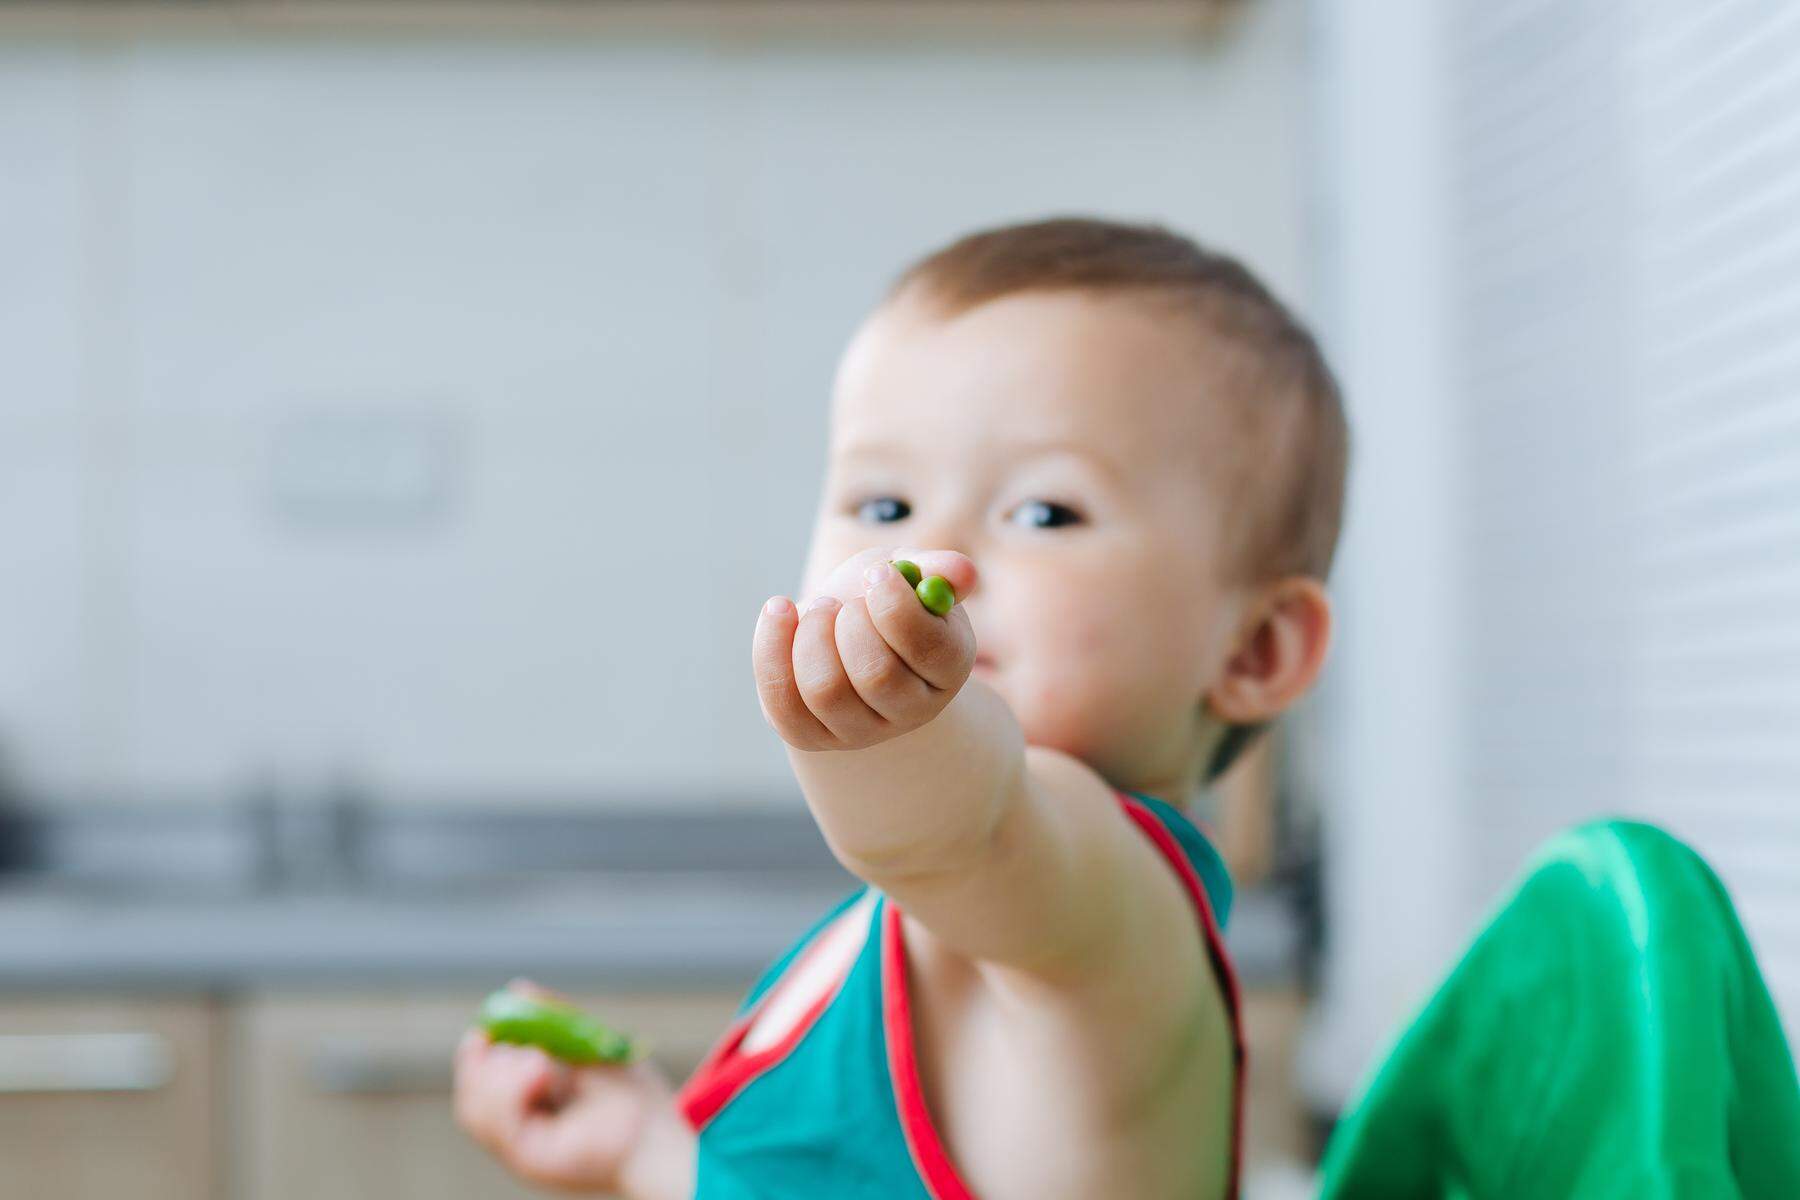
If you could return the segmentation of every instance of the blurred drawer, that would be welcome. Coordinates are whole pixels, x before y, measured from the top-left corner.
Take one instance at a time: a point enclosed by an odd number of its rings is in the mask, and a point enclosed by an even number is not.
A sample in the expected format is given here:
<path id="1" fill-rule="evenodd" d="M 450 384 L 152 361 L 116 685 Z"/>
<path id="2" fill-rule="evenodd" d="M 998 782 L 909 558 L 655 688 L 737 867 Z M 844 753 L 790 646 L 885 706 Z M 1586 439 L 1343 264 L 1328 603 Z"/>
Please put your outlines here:
<path id="1" fill-rule="evenodd" d="M 249 1200 L 387 1200 L 399 1196 L 429 1196 L 436 1200 L 494 1200 L 542 1195 L 517 1184 L 455 1127 L 450 1102 L 452 1050 L 480 1001 L 480 992 L 395 996 L 283 995 L 252 998 L 235 1007 L 231 1030 L 236 1093 L 234 1141 L 240 1151 L 237 1194 Z M 606 1021 L 645 1037 L 674 1083 L 685 1077 L 728 1023 L 741 996 L 736 991 L 581 993 L 575 999 Z"/>
<path id="2" fill-rule="evenodd" d="M 0 1196 L 152 1200 L 203 1200 L 220 1195 L 216 1120 L 219 1103 L 218 1017 L 204 1000 L 154 999 L 116 1001 L 72 998 L 0 1002 Z"/>

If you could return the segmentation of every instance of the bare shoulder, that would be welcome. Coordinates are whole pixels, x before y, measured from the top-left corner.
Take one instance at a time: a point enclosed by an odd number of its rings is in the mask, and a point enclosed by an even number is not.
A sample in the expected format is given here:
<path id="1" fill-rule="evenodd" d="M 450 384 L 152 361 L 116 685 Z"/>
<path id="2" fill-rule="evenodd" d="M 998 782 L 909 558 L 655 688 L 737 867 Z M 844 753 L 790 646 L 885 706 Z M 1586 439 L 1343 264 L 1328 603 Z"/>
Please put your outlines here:
<path id="1" fill-rule="evenodd" d="M 934 942 L 924 928 L 908 954 L 922 993 L 917 1016 L 928 1091 L 942 1117 L 948 1148 L 978 1194 L 990 1196 L 1130 1194 L 1140 1196 L 1213 1194 L 1230 1159 L 1234 1057 L 1231 1018 L 1192 900 L 1177 872 L 1104 782 L 1077 761 L 1050 752 L 1032 751 L 1036 818 L 1057 827 L 1049 843 L 1070 848 L 1069 878 L 1081 881 L 1082 904 L 1056 912 L 1085 926 L 1066 942 L 1066 956 L 1027 967 L 971 959 Z"/>
<path id="2" fill-rule="evenodd" d="M 1071 970 L 1028 971 L 1001 964 L 980 964 L 987 991 L 1022 1020 L 1039 1020 L 1063 1028 L 1069 1037 L 1118 1056 L 1125 1084 L 1140 1080 L 1151 1086 L 1156 1064 L 1167 1064 L 1182 1047 L 1203 1051 L 1195 1040 L 1230 1043 L 1230 1022 L 1222 986 L 1213 968 L 1199 913 L 1177 869 L 1101 778 L 1080 761 L 1055 751 L 1034 748 L 1027 755 L 1043 818 L 1063 825 L 1063 839 L 1082 860 L 1069 874 L 1080 883 L 1085 930 L 1072 944 Z"/>

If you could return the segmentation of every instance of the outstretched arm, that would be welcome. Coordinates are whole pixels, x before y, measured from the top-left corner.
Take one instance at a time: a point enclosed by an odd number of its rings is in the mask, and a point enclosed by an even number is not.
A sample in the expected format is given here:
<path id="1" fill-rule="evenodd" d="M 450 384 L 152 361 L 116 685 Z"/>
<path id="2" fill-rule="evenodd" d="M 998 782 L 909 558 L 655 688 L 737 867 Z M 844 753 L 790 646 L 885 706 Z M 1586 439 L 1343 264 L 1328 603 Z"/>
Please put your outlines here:
<path id="1" fill-rule="evenodd" d="M 1142 973 L 1122 960 L 1150 946 L 1190 948 L 1195 961 L 1168 963 L 1153 973 L 1199 966 L 1187 900 L 1157 854 L 1119 814 L 1109 787 L 1083 763 L 1053 751 L 1026 748 L 1018 723 L 998 693 L 969 677 L 976 653 L 973 629 L 960 605 L 943 618 L 927 612 L 884 553 L 871 551 L 851 559 L 826 580 L 823 593 L 802 613 L 780 597 L 764 606 L 752 649 L 764 714 L 787 743 L 806 800 L 833 850 L 846 867 L 887 894 L 947 947 L 973 959 L 1065 981 L 1115 977 L 1139 986 Z M 915 555 L 923 572 L 947 577 L 961 599 L 979 587 L 975 566 L 959 553 L 927 552 Z"/>

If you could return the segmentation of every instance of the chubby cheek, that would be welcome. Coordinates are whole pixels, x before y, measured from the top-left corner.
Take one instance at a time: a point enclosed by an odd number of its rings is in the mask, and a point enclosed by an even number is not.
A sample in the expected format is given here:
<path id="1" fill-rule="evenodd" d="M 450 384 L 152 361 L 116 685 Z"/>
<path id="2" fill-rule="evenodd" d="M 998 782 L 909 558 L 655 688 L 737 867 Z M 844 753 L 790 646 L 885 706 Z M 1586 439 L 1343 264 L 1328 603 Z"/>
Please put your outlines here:
<path id="1" fill-rule="evenodd" d="M 1170 643 L 1180 641 L 1180 633 L 1143 613 L 1073 602 L 1046 602 L 1041 592 L 1039 602 L 1018 612 L 1008 627 L 1019 636 L 1007 638 L 1014 652 L 1005 665 L 1005 694 L 1021 723 L 1027 742 L 1068 752 L 1112 777 L 1162 765 L 1152 761 L 1185 748 L 1198 695 L 1191 649 Z"/>

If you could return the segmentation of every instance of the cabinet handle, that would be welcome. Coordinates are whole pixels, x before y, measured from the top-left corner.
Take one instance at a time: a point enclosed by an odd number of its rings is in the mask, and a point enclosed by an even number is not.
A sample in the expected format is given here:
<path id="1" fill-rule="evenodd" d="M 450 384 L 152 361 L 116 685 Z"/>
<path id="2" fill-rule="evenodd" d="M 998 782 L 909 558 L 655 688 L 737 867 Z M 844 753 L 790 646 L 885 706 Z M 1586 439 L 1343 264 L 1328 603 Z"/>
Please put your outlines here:
<path id="1" fill-rule="evenodd" d="M 341 1096 L 382 1096 L 448 1094 L 454 1087 L 453 1052 L 451 1048 L 404 1048 L 380 1047 L 358 1038 L 325 1038 L 315 1044 L 306 1065 L 307 1075 L 317 1092 Z M 650 1056 L 675 1078 L 683 1078 L 703 1059 L 707 1049 L 704 1045 L 659 1048 Z"/>
<path id="2" fill-rule="evenodd" d="M 307 1065 L 307 1074 L 317 1090 L 328 1095 L 369 1096 L 448 1093 L 453 1087 L 453 1056 L 450 1046 L 430 1049 L 383 1048 L 353 1039 L 326 1039 L 316 1043 Z"/>
<path id="3" fill-rule="evenodd" d="M 151 1032 L 0 1035 L 0 1094 L 153 1092 L 166 1086 L 174 1075 L 175 1054 L 167 1037 Z"/>

